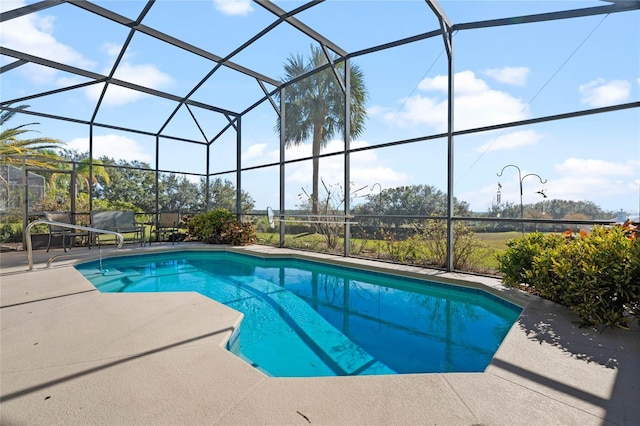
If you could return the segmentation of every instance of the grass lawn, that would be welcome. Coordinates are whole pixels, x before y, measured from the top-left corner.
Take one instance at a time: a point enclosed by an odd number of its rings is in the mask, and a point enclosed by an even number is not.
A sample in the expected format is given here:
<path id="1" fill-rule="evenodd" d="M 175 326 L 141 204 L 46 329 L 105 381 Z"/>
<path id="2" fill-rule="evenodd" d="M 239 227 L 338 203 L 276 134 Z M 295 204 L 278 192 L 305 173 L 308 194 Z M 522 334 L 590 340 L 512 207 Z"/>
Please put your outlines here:
<path id="1" fill-rule="evenodd" d="M 497 249 L 502 249 L 506 248 L 506 241 L 515 238 L 522 236 L 522 233 L 518 231 L 512 231 L 508 232 L 486 233 L 479 233 L 475 234 L 479 239 L 492 248 Z"/>
<path id="2" fill-rule="evenodd" d="M 515 231 L 509 232 L 487 233 L 478 233 L 474 236 L 484 244 L 488 252 L 479 257 L 477 266 L 486 269 L 496 270 L 498 264 L 495 255 L 505 250 L 507 241 L 521 236 L 521 232 Z M 319 234 L 298 236 L 294 235 L 286 235 L 285 240 L 285 246 L 295 248 L 302 248 L 310 250 L 325 251 L 324 242 L 324 238 Z M 362 255 L 373 254 L 374 258 L 380 249 L 384 255 L 386 245 L 383 241 L 371 240 L 364 241 L 353 237 L 351 240 L 352 247 L 359 248 L 364 244 L 364 250 Z M 258 233 L 258 244 L 277 245 L 279 240 L 278 234 L 272 233 Z M 343 242 L 340 238 L 337 247 L 340 250 L 343 246 Z"/>

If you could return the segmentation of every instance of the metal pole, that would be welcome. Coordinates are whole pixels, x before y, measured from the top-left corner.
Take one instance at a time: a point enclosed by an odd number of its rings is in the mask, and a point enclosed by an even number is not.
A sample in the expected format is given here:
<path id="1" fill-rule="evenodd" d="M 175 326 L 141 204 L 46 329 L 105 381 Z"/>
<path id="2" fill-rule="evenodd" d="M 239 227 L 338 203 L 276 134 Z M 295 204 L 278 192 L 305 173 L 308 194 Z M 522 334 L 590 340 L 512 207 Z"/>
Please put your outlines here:
<path id="1" fill-rule="evenodd" d="M 241 147 L 242 149 L 241 140 L 241 116 L 236 116 L 236 136 L 237 134 L 236 143 L 236 216 L 238 221 L 240 221 L 242 217 L 242 199 L 241 194 L 242 188 L 241 175 L 242 177 L 241 168 Z"/>
<path id="2" fill-rule="evenodd" d="M 159 212 L 160 208 L 159 201 L 159 149 L 159 135 L 156 135 L 155 146 L 155 209 L 154 222 L 156 226 L 156 230 L 158 229 L 159 221 Z M 156 232 L 156 242 L 160 242 L 160 236 L 158 232 Z M 151 243 L 151 235 L 149 240 Z"/>
<path id="3" fill-rule="evenodd" d="M 448 125 L 447 129 L 448 151 L 447 215 L 447 261 L 446 270 L 451 272 L 454 268 L 454 224 L 453 217 L 455 212 L 454 209 L 454 146 L 454 91 L 455 87 L 454 83 L 455 75 L 454 71 L 453 38 L 449 26 L 448 28 L 441 19 L 441 27 L 447 30 L 446 43 L 448 59 Z"/>
<path id="4" fill-rule="evenodd" d="M 376 216 L 378 224 L 379 226 L 380 224 L 380 216 L 382 212 L 382 188 L 380 183 L 374 183 L 371 187 L 372 192 L 376 185 L 379 187 L 379 201 L 378 210 Z M 377 243 L 377 256 L 380 257 L 380 242 L 379 235 L 377 239 L 376 237 Z"/>
<path id="5" fill-rule="evenodd" d="M 351 89 L 350 72 L 350 60 L 347 58 L 344 63 L 344 76 L 345 86 L 344 105 L 345 103 L 344 112 L 345 115 L 344 138 L 345 145 L 344 150 L 344 198 L 345 196 L 344 209 L 345 222 L 344 231 L 344 256 L 348 257 L 350 253 L 350 166 L 350 130 L 351 126 L 350 117 L 350 104 L 351 100 L 350 93 Z"/>
<path id="6" fill-rule="evenodd" d="M 93 177 L 93 123 L 90 123 L 89 128 L 89 175 L 88 196 L 89 194 L 89 212 L 93 212 L 93 197 L 92 184 L 91 184 Z"/>
<path id="7" fill-rule="evenodd" d="M 286 130 L 286 121 L 285 94 L 286 88 L 282 88 L 280 92 L 280 138 L 279 169 L 279 246 L 280 248 L 284 247 L 285 239 L 285 223 L 283 222 L 285 209 L 285 164 Z"/>
<path id="8" fill-rule="evenodd" d="M 28 222 L 28 210 L 29 206 L 28 199 L 28 172 L 26 166 L 26 161 L 24 157 L 22 159 L 22 164 L 23 178 L 22 176 L 23 184 L 23 198 L 22 202 L 23 210 L 23 248 L 29 243 L 26 238 Z"/>
<path id="9" fill-rule="evenodd" d="M 206 147 L 206 178 L 204 187 L 205 191 L 205 206 L 204 212 L 208 212 L 210 208 L 210 189 L 209 191 L 210 183 L 210 148 L 211 144 L 209 143 Z"/>
<path id="10" fill-rule="evenodd" d="M 72 224 L 76 224 L 76 208 L 77 186 L 77 163 L 74 161 L 72 165 L 71 179 L 70 188 L 70 202 L 71 216 Z"/>

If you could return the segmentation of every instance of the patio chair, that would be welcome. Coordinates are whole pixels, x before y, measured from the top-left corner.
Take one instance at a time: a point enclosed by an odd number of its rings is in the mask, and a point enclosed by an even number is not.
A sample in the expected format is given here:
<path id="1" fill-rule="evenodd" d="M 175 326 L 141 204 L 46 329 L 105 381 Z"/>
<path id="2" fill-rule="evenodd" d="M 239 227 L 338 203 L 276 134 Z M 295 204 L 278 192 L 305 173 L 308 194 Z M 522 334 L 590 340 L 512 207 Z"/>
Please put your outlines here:
<path id="1" fill-rule="evenodd" d="M 164 237 L 168 236 L 170 241 L 175 244 L 179 232 L 180 214 L 178 213 L 167 213 L 160 213 L 158 221 L 154 231 L 156 235 L 156 241 L 161 242 Z"/>
<path id="2" fill-rule="evenodd" d="M 94 228 L 117 232 L 123 235 L 129 234 L 128 239 L 124 242 L 131 243 L 140 243 L 141 246 L 144 246 L 146 242 L 146 228 L 144 224 L 136 222 L 135 213 L 132 211 L 91 211 L 91 226 Z M 101 243 L 100 233 L 92 233 L 91 243 L 99 246 Z"/>
<path id="3" fill-rule="evenodd" d="M 55 225 L 49 225 L 49 234 L 47 248 L 47 252 L 49 252 L 53 236 L 62 236 L 62 246 L 65 253 L 67 251 L 66 242 L 68 237 L 70 250 L 76 237 L 89 237 L 89 233 L 87 232 Z M 74 224 L 70 213 L 66 212 L 44 212 L 46 219 L 53 222 Z"/>

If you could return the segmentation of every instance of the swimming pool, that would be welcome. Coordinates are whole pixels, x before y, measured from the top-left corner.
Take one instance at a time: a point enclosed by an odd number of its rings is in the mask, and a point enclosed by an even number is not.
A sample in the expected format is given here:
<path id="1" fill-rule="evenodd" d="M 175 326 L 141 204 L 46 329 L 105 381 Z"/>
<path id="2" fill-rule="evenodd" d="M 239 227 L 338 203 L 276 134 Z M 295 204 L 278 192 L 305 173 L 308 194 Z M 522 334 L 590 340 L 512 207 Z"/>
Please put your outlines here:
<path id="1" fill-rule="evenodd" d="M 265 258 L 223 251 L 202 251 L 198 250 L 115 257 L 74 266 L 102 292 L 153 292 L 196 291 L 243 313 L 245 319 L 228 344 L 228 349 L 268 375 L 279 377 L 300 377 L 484 371 L 508 331 L 521 312 L 520 307 L 482 290 L 291 258 Z"/>

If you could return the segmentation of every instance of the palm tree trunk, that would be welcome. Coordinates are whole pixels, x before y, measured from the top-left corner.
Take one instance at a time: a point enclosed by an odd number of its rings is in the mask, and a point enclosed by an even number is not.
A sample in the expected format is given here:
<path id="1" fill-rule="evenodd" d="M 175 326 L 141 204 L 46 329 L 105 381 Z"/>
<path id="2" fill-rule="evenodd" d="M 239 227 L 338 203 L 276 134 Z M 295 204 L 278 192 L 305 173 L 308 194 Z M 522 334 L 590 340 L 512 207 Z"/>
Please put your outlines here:
<path id="1" fill-rule="evenodd" d="M 312 149 L 313 158 L 312 163 L 313 170 L 312 177 L 312 192 L 311 196 L 312 214 L 318 214 L 319 196 L 319 160 L 318 156 L 320 155 L 322 136 L 322 123 L 314 125 Z"/>

